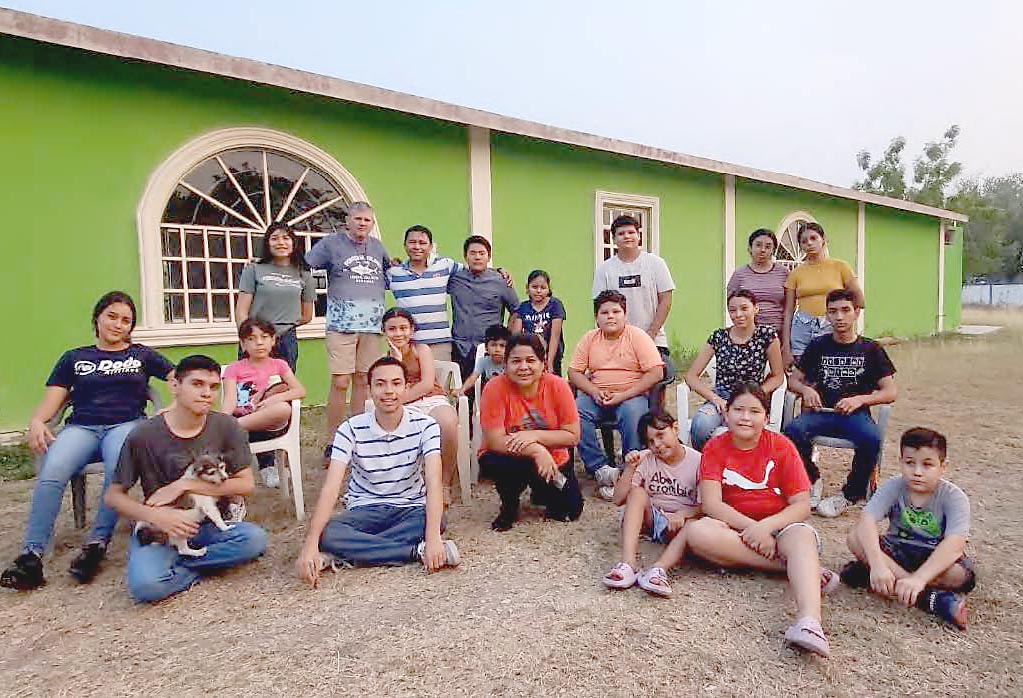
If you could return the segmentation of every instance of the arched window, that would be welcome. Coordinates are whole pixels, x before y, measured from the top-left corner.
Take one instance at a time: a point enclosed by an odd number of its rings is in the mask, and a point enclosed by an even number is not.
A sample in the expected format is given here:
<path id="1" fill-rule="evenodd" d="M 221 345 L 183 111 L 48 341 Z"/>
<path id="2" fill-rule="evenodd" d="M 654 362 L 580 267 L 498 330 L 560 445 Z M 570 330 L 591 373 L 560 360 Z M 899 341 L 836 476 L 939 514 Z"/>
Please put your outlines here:
<path id="1" fill-rule="evenodd" d="M 799 245 L 797 237 L 800 224 L 817 221 L 812 215 L 804 211 L 796 211 L 785 216 L 776 229 L 779 245 L 776 258 L 779 263 L 791 270 L 801 262 L 805 256 Z"/>
<path id="2" fill-rule="evenodd" d="M 243 266 L 261 255 L 262 234 L 272 222 L 285 221 L 294 227 L 305 252 L 323 236 L 342 230 L 348 203 L 367 198 L 355 179 L 333 158 L 308 143 L 276 131 L 248 128 L 219 131 L 199 138 L 178 151 L 153 175 L 139 208 L 143 302 L 142 322 L 136 336 L 153 344 L 198 343 L 234 340 L 237 285 Z M 322 329 L 325 306 L 326 278 L 316 273 L 317 287 L 316 317 L 310 330 Z"/>

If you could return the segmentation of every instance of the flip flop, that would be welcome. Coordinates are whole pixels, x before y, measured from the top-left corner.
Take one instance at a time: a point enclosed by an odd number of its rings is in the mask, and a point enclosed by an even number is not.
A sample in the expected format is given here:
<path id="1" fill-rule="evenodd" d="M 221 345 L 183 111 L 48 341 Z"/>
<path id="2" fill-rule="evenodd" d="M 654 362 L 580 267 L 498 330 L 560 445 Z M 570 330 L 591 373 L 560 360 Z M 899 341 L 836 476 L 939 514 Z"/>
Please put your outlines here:
<path id="1" fill-rule="evenodd" d="M 662 597 L 670 597 L 672 594 L 672 589 L 668 580 L 665 570 L 659 567 L 652 567 L 639 574 L 637 581 L 639 586 L 645 591 L 651 594 Z"/>
<path id="2" fill-rule="evenodd" d="M 604 576 L 602 581 L 608 588 L 617 589 L 625 589 L 630 588 L 636 584 L 637 579 L 637 575 L 634 569 L 627 563 L 623 562 L 619 562 Z"/>
<path id="3" fill-rule="evenodd" d="M 784 636 L 786 641 L 795 646 L 825 658 L 830 657 L 830 646 L 818 620 L 808 616 L 799 619 L 787 629 Z"/>

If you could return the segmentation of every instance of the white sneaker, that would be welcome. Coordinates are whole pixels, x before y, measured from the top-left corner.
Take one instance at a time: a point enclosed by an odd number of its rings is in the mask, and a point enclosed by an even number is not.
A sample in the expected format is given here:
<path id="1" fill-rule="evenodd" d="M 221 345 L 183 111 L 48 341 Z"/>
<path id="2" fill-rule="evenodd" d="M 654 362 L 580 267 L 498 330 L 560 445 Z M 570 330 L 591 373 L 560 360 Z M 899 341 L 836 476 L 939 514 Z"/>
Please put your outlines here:
<path id="1" fill-rule="evenodd" d="M 839 516 L 849 507 L 854 503 L 849 501 L 841 494 L 837 494 L 821 499 L 817 507 L 817 511 L 818 515 L 828 518 L 834 518 Z"/>
<path id="2" fill-rule="evenodd" d="M 610 486 L 604 486 L 598 488 L 597 492 L 597 496 L 601 499 L 608 501 L 612 501 L 614 496 L 614 487 Z"/>
<path id="3" fill-rule="evenodd" d="M 598 469 L 594 474 L 595 479 L 598 485 L 602 487 L 614 487 L 620 475 L 620 470 L 609 465 L 605 465 Z"/>
<path id="4" fill-rule="evenodd" d="M 445 555 L 445 566 L 450 567 L 457 567 L 460 563 L 460 555 L 457 546 L 453 540 L 444 540 L 443 543 Z M 422 541 L 417 545 L 416 552 L 417 557 L 422 563 L 425 552 L 425 541 Z"/>
<path id="5" fill-rule="evenodd" d="M 822 478 L 820 478 L 812 484 L 810 491 L 810 502 L 811 510 L 816 510 L 822 498 L 823 492 L 823 487 L 824 483 Z"/>
<path id="6" fill-rule="evenodd" d="M 262 468 L 260 471 L 261 478 L 264 485 L 269 488 L 279 488 L 280 484 L 280 478 L 276 466 L 271 466 L 266 468 Z"/>

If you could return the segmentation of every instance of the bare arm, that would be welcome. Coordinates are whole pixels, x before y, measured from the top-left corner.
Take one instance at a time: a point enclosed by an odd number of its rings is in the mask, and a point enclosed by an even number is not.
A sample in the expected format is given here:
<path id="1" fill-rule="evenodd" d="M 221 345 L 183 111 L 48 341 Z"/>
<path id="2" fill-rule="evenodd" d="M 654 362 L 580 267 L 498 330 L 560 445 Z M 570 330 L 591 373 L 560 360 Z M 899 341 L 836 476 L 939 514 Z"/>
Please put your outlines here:
<path id="1" fill-rule="evenodd" d="M 924 585 L 929 584 L 952 566 L 963 554 L 966 547 L 967 539 L 960 535 L 950 535 L 942 540 L 922 565 L 909 576 L 920 578 Z"/>
<path id="2" fill-rule="evenodd" d="M 517 313 L 512 313 L 511 317 L 509 321 L 508 326 L 509 332 L 513 334 L 518 334 L 522 332 L 523 323 L 521 319 Z"/>
<path id="3" fill-rule="evenodd" d="M 107 487 L 104 497 L 104 502 L 123 516 L 136 521 L 144 521 L 171 535 L 189 538 L 198 533 L 199 524 L 192 520 L 190 512 L 170 507 L 162 507 L 150 506 L 136 500 L 129 496 L 121 484 L 114 482 Z"/>
<path id="4" fill-rule="evenodd" d="M 771 341 L 767 348 L 768 373 L 761 385 L 764 392 L 769 395 L 782 385 L 784 378 L 784 365 L 782 357 L 780 341 L 776 338 Z"/>
<path id="5" fill-rule="evenodd" d="M 177 481 L 181 490 L 180 494 L 193 493 L 211 496 L 217 498 L 228 496 L 249 496 L 255 488 L 255 483 L 252 468 L 246 467 L 234 473 L 219 485 L 196 479 L 183 479 Z M 151 494 L 151 498 L 155 497 L 160 490 Z"/>
<path id="6" fill-rule="evenodd" d="M 273 394 L 264 399 L 260 400 L 259 407 L 280 402 L 288 402 L 296 399 L 300 400 L 306 397 L 306 390 L 290 368 L 288 367 L 281 376 L 284 383 L 288 386 L 288 390 Z"/>
<path id="7" fill-rule="evenodd" d="M 625 466 L 615 485 L 611 501 L 616 506 L 620 506 L 624 505 L 633 486 L 632 481 L 638 465 L 643 455 L 647 451 L 632 451 L 625 456 Z"/>
<path id="8" fill-rule="evenodd" d="M 720 399 L 709 384 L 702 379 L 701 375 L 706 368 L 710 361 L 714 356 L 714 348 L 709 344 L 705 344 L 700 350 L 684 376 L 685 383 L 695 392 L 706 400 Z"/>
<path id="9" fill-rule="evenodd" d="M 300 319 L 295 327 L 305 325 L 312 321 L 314 314 L 314 301 L 303 301 L 301 304 L 301 312 Z"/>
<path id="10" fill-rule="evenodd" d="M 30 418 L 28 434 L 28 444 L 31 450 L 38 455 L 42 455 L 55 438 L 48 425 L 49 421 L 55 417 L 69 396 L 69 392 L 66 388 L 59 386 L 46 386 L 43 397 Z"/>
<path id="11" fill-rule="evenodd" d="M 618 404 L 632 398 L 644 395 L 664 377 L 664 364 L 655 366 L 648 370 L 635 382 L 630 387 L 623 391 L 615 394 L 611 404 Z"/>
<path id="12" fill-rule="evenodd" d="M 648 334 L 652 337 L 656 336 L 662 328 L 669 314 L 672 302 L 672 291 L 657 292 L 657 305 L 654 316 L 650 326 L 647 330 Z"/>
<path id="13" fill-rule="evenodd" d="M 793 359 L 791 351 L 791 325 L 795 310 L 795 289 L 785 289 L 783 322 L 781 329 L 781 347 L 784 361 L 786 365 L 791 365 Z"/>
<path id="14" fill-rule="evenodd" d="M 443 494 L 442 461 L 439 452 L 433 452 L 425 457 L 424 470 L 426 485 L 426 500 L 425 513 L 426 517 L 425 532 L 425 545 L 424 558 L 428 571 L 435 571 L 444 565 L 445 558 L 441 533 L 441 525 L 444 511 Z"/>
<path id="15" fill-rule="evenodd" d="M 846 290 L 850 291 L 856 295 L 859 305 L 861 309 L 865 308 L 865 297 L 862 289 L 857 279 L 853 278 L 845 285 Z"/>
<path id="16" fill-rule="evenodd" d="M 246 320 L 248 319 L 251 308 L 253 298 L 253 294 L 239 291 L 236 306 L 236 321 L 239 326 Z"/>
<path id="17" fill-rule="evenodd" d="M 893 376 L 885 376 L 878 382 L 878 389 L 868 394 L 851 396 L 840 399 L 835 405 L 835 409 L 842 414 L 850 414 L 859 409 L 875 405 L 893 403 L 897 396 L 897 387 Z"/>
<path id="18" fill-rule="evenodd" d="M 758 522 L 762 526 L 774 533 L 793 523 L 805 521 L 810 515 L 810 508 L 809 491 L 803 491 L 788 497 L 788 505 L 781 511 Z"/>
<path id="19" fill-rule="evenodd" d="M 547 367 L 549 371 L 553 371 L 555 360 L 561 343 L 563 324 L 563 319 L 559 318 L 554 318 L 551 323 L 551 328 L 550 343 L 547 349 Z"/>
<path id="20" fill-rule="evenodd" d="M 569 380 L 572 385 L 595 400 L 599 402 L 600 390 L 590 380 L 585 373 L 569 367 L 568 372 Z"/>
<path id="21" fill-rule="evenodd" d="M 479 378 L 480 377 L 480 373 L 474 370 L 465 380 L 458 392 L 461 396 L 467 394 L 473 387 Z"/>
<path id="22" fill-rule="evenodd" d="M 308 523 L 306 535 L 295 564 L 298 577 L 314 585 L 319 575 L 319 544 L 320 538 L 333 513 L 341 492 L 348 463 L 335 459 L 331 459 L 324 482 L 321 488 L 313 514 Z"/>

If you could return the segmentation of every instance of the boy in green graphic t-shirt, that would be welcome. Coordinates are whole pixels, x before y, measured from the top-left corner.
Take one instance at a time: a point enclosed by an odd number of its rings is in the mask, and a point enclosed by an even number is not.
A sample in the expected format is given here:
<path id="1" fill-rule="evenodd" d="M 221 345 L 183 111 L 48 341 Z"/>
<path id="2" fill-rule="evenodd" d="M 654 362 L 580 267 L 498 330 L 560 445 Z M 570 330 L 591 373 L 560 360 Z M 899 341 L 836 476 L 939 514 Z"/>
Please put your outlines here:
<path id="1" fill-rule="evenodd" d="M 965 630 L 967 619 L 965 595 L 975 587 L 976 580 L 973 562 L 964 555 L 970 527 L 970 505 L 966 493 L 945 478 L 946 438 L 934 430 L 918 427 L 905 431 L 900 440 L 901 475 L 885 482 L 864 507 L 859 521 L 849 534 L 848 545 L 857 559 L 843 567 L 840 578 L 850 586 L 866 588 L 908 606 L 915 604 Z M 878 532 L 878 523 L 887 517 L 890 526 L 883 535 Z"/>

